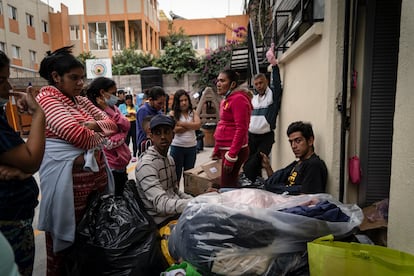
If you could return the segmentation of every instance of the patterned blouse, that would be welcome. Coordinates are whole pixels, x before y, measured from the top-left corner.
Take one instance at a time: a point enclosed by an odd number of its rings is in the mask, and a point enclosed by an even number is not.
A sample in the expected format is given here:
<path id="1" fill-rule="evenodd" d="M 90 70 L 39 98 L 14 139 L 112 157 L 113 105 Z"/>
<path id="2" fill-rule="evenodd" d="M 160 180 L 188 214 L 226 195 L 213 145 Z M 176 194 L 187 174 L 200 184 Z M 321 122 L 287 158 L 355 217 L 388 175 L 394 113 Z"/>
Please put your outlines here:
<path id="1" fill-rule="evenodd" d="M 76 96 L 72 99 L 66 96 L 54 86 L 46 86 L 41 88 L 39 93 L 36 99 L 44 110 L 46 118 L 46 138 L 55 138 L 64 140 L 72 144 L 76 147 L 87 150 L 94 148 L 105 141 L 105 137 L 117 132 L 117 125 L 108 116 L 85 97 L 80 96 Z M 100 133 L 91 130 L 82 124 L 89 121 L 95 121 L 102 130 Z"/>

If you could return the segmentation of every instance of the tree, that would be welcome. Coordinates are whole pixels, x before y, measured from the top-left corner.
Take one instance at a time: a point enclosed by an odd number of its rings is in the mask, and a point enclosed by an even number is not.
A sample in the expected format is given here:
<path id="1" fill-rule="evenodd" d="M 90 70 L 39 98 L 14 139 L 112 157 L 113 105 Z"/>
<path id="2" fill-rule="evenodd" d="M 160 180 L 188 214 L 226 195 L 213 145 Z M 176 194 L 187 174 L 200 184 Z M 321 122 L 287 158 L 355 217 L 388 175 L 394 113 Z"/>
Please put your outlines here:
<path id="1" fill-rule="evenodd" d="M 219 48 L 203 57 L 200 61 L 198 67 L 195 71 L 200 74 L 200 78 L 194 84 L 194 86 L 197 86 L 203 89 L 206 87 L 211 87 L 215 90 L 215 85 L 219 72 L 225 69 L 229 68 L 233 46 L 227 45 Z"/>
<path id="2" fill-rule="evenodd" d="M 152 66 L 154 59 L 151 54 L 137 53 L 133 46 L 129 48 L 125 48 L 122 52 L 117 54 L 112 57 L 112 70 L 114 75 L 122 75 L 139 74 L 142 68 Z"/>
<path id="3" fill-rule="evenodd" d="M 198 61 L 195 55 L 195 52 L 192 46 L 191 40 L 184 32 L 181 27 L 178 32 L 175 31 L 171 22 L 170 21 L 168 35 L 165 39 L 166 46 L 164 48 L 164 52 L 159 58 L 155 60 L 154 65 L 163 69 L 166 73 L 173 74 L 176 80 L 180 79 L 185 73 L 192 72 L 197 68 Z"/>
<path id="4" fill-rule="evenodd" d="M 77 59 L 81 61 L 84 66 L 86 66 L 86 60 L 89 59 L 96 59 L 96 55 L 95 57 L 90 51 L 86 52 L 83 52 L 77 56 Z"/>
<path id="5" fill-rule="evenodd" d="M 195 72 L 200 73 L 200 79 L 194 83 L 193 86 L 197 86 L 202 89 L 206 87 L 212 87 L 214 90 L 216 81 L 218 75 L 222 70 L 230 68 L 230 63 L 233 49 L 245 45 L 246 35 L 246 29 L 243 27 L 239 27 L 232 30 L 236 35 L 237 39 L 233 40 L 228 40 L 225 46 L 219 48 L 209 53 L 201 59 Z"/>

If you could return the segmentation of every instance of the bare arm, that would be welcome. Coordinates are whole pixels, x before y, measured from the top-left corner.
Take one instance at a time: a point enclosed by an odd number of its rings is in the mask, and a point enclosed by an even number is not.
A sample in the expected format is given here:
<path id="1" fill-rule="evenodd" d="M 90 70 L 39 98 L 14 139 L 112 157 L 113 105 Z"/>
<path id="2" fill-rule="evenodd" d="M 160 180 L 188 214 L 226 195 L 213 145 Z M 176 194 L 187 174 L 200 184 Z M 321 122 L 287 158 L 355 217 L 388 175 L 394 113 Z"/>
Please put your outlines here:
<path id="1" fill-rule="evenodd" d="M 19 169 L 12 167 L 4 165 L 0 165 L 0 181 L 19 180 L 23 180 L 28 178 L 33 175 L 31 174 L 26 173 Z"/>
<path id="2" fill-rule="evenodd" d="M 193 112 L 193 121 L 191 122 L 184 122 L 178 121 L 176 125 L 181 127 L 185 129 L 186 130 L 198 130 L 201 126 L 201 121 L 199 115 L 195 112 Z"/>
<path id="3" fill-rule="evenodd" d="M 260 154 L 262 158 L 262 163 L 261 163 L 263 168 L 264 168 L 268 177 L 270 177 L 273 173 L 273 169 L 271 168 L 270 161 L 267 155 L 261 152 L 260 153 Z"/>
<path id="4" fill-rule="evenodd" d="M 39 104 L 36 101 L 34 97 L 34 89 L 30 86 L 27 90 L 27 93 L 19 92 L 11 92 L 9 93 L 17 98 L 17 107 L 19 112 L 26 113 L 32 115 L 31 129 L 26 143 L 21 144 L 6 152 L 0 154 L 0 164 L 19 169 L 25 173 L 32 174 L 38 170 L 42 161 L 45 147 L 45 116 L 43 111 Z"/>
<path id="5" fill-rule="evenodd" d="M 179 122 L 174 116 L 174 110 L 171 110 L 169 113 L 170 116 L 175 120 L 175 124 L 174 131 L 176 133 L 183 133 L 187 130 L 184 127 L 178 124 Z"/>

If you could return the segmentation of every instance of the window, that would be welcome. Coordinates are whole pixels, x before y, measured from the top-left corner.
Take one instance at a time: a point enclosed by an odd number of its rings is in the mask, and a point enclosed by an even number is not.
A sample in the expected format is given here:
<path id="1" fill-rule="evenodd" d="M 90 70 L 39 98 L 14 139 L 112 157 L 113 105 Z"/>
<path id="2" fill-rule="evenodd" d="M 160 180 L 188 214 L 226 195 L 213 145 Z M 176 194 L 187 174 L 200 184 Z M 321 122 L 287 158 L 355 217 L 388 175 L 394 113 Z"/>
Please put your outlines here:
<path id="1" fill-rule="evenodd" d="M 46 21 L 42 20 L 42 31 L 46 33 L 48 32 L 48 23 Z"/>
<path id="2" fill-rule="evenodd" d="M 108 49 L 108 45 L 107 30 L 106 22 L 96 22 L 92 23 L 88 24 L 89 29 L 89 33 L 90 49 L 93 50 L 97 50 Z"/>
<path id="3" fill-rule="evenodd" d="M 210 49 L 214 50 L 220 47 L 225 45 L 225 35 L 209 35 L 208 38 L 208 44 Z"/>
<path id="4" fill-rule="evenodd" d="M 295 43 L 315 22 L 324 21 L 325 0 L 293 0 L 291 1 L 282 1 L 279 6 L 274 6 L 273 14 L 275 15 L 273 22 L 274 26 L 270 26 L 268 27 L 276 30 L 277 37 L 276 46 L 278 50 L 286 51 L 293 43 Z"/>
<path id="5" fill-rule="evenodd" d="M 6 52 L 6 44 L 4 42 L 0 42 L 0 50 L 4 52 Z"/>
<path id="6" fill-rule="evenodd" d="M 14 7 L 10 5 L 8 5 L 9 13 L 9 17 L 10 19 L 17 20 L 17 9 Z"/>
<path id="7" fill-rule="evenodd" d="M 30 63 L 33 64 L 37 63 L 36 62 L 36 52 L 32 50 L 29 50 L 30 59 Z"/>
<path id="8" fill-rule="evenodd" d="M 70 40 L 79 40 L 80 38 L 80 30 L 78 25 L 70 25 Z"/>
<path id="9" fill-rule="evenodd" d="M 21 59 L 20 54 L 20 47 L 15 45 L 12 45 L 12 57 L 16 59 Z"/>
<path id="10" fill-rule="evenodd" d="M 198 42 L 198 36 L 191 36 L 191 38 L 193 49 L 199 49 Z"/>
<path id="11" fill-rule="evenodd" d="M 205 36 L 191 36 L 192 43 L 193 47 L 195 50 L 200 49 L 204 49 L 206 48 L 205 43 Z"/>
<path id="12" fill-rule="evenodd" d="M 26 21 L 27 25 L 33 27 L 34 23 L 34 19 L 33 15 L 26 13 Z"/>

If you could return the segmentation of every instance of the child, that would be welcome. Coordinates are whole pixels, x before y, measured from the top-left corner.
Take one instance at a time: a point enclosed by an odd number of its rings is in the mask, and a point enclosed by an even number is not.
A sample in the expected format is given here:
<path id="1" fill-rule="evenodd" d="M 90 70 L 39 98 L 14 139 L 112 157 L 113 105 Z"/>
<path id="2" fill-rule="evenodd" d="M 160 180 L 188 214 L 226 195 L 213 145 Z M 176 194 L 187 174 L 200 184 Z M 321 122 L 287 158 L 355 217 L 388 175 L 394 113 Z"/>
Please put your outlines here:
<path id="1" fill-rule="evenodd" d="M 152 146 L 152 141 L 150 137 L 151 131 L 150 126 L 150 122 L 153 116 L 151 115 L 149 115 L 143 118 L 142 127 L 146 134 L 146 138 L 141 142 L 139 149 L 139 156 L 143 153 L 151 146 Z"/>
<path id="2" fill-rule="evenodd" d="M 137 105 L 133 103 L 133 96 L 131 95 L 126 95 L 125 99 L 125 103 L 119 105 L 119 109 L 123 115 L 127 118 L 130 123 L 130 127 L 129 131 L 125 140 L 126 145 L 130 146 L 129 145 L 131 140 L 132 140 L 133 150 L 133 158 L 132 156 L 131 162 L 136 162 L 137 158 L 136 160 L 138 150 L 136 138 L 136 114 L 138 110 L 138 106 Z"/>
<path id="3" fill-rule="evenodd" d="M 149 115 L 154 116 L 158 114 L 161 114 L 165 104 L 166 100 L 166 94 L 163 88 L 158 86 L 155 86 L 148 90 L 147 101 L 144 105 L 139 108 L 136 115 L 137 137 L 137 145 L 141 145 L 141 142 L 146 139 L 147 136 L 142 126 L 143 119 Z"/>

